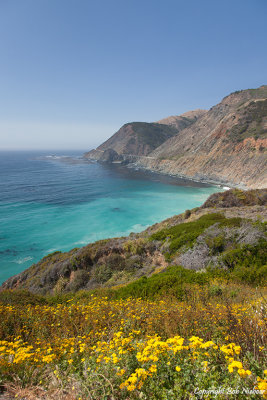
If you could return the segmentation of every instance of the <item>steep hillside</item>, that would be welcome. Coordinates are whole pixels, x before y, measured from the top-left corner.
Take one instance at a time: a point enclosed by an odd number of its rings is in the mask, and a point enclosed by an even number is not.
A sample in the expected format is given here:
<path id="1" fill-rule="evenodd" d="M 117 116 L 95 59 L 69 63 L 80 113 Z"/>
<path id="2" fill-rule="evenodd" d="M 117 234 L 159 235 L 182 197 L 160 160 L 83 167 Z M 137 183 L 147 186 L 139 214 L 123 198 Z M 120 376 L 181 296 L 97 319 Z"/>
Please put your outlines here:
<path id="1" fill-rule="evenodd" d="M 177 134 L 178 132 L 176 128 L 164 124 L 137 122 L 133 122 L 124 125 L 110 138 L 95 150 L 89 152 L 84 155 L 87 158 L 95 159 L 103 161 L 113 161 L 122 159 L 121 155 L 147 155 L 169 138 Z M 108 160 L 107 158 L 107 154 L 113 155 Z"/>
<path id="2" fill-rule="evenodd" d="M 168 139 L 178 134 L 183 129 L 193 124 L 206 111 L 200 110 L 191 111 L 180 116 L 170 117 L 154 123 L 134 122 L 123 125 L 114 135 L 96 149 L 86 153 L 83 157 L 101 161 L 117 161 L 125 159 L 126 160 L 131 161 L 130 156 L 146 156 Z"/>
<path id="3" fill-rule="evenodd" d="M 152 226 L 139 234 L 132 234 L 126 237 L 103 240 L 66 253 L 56 252 L 45 257 L 25 271 L 9 279 L 2 285 L 2 289 L 6 288 L 19 289 L 24 288 L 36 293 L 58 293 L 83 289 L 89 290 L 99 287 L 110 287 L 130 282 L 143 276 L 149 276 L 155 273 L 164 271 L 168 266 L 179 265 L 189 269 L 202 270 L 209 267 L 220 268 L 235 274 L 236 278 L 255 284 L 263 283 L 266 278 L 267 251 L 267 241 L 266 226 L 263 222 L 267 220 L 267 189 L 244 192 L 240 190 L 234 189 L 223 193 L 212 195 L 202 207 L 184 213 Z"/>
<path id="4" fill-rule="evenodd" d="M 180 130 L 184 129 L 189 126 L 202 116 L 208 111 L 206 110 L 196 109 L 198 110 L 189 111 L 179 116 L 172 116 L 156 121 L 158 122 L 156 123 L 169 125 L 174 127 L 180 131 Z"/>
<path id="5" fill-rule="evenodd" d="M 224 98 L 220 103 L 213 107 L 209 111 L 201 110 L 190 111 L 179 116 L 172 116 L 153 123 L 134 122 L 125 125 L 109 139 L 97 148 L 85 154 L 85 158 L 109 162 L 116 161 L 135 164 L 135 166 L 166 174 L 174 175 L 199 181 L 206 181 L 245 189 L 252 188 L 263 188 L 267 186 L 267 158 L 266 154 L 267 140 L 267 85 L 255 89 L 251 89 L 235 92 Z"/>
<path id="6" fill-rule="evenodd" d="M 263 188 L 267 186 L 267 159 L 266 155 L 267 139 L 267 86 L 263 86 L 258 89 L 246 90 L 233 93 L 222 100 L 222 102 L 212 108 L 189 127 L 182 130 L 179 135 L 169 139 L 150 153 L 148 158 L 138 160 L 137 165 L 155 171 L 188 177 L 193 179 L 213 181 L 235 186 L 254 188 Z"/>

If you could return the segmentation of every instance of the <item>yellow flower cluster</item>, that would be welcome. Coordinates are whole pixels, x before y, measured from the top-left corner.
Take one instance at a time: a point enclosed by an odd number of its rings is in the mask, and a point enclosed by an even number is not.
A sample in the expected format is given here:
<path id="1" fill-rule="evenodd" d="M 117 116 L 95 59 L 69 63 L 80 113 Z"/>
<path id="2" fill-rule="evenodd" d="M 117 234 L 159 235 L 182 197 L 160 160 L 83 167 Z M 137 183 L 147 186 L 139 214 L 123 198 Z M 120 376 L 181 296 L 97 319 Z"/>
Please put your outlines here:
<path id="1" fill-rule="evenodd" d="M 257 379 L 258 383 L 256 387 L 255 388 L 255 389 L 260 391 L 262 394 L 264 399 L 267 399 L 267 379 L 261 379 L 259 376 Z"/>
<path id="2" fill-rule="evenodd" d="M 228 365 L 228 369 L 230 373 L 232 373 L 234 372 L 234 368 L 236 368 L 238 373 L 241 377 L 246 377 L 251 375 L 251 371 L 249 370 L 244 370 L 242 362 L 231 359 L 231 363 Z"/>
<path id="3" fill-rule="evenodd" d="M 231 344 L 221 346 L 220 349 L 220 350 L 228 356 L 234 356 L 234 354 L 235 354 L 239 355 L 241 351 L 241 347 L 236 345 L 235 343 L 229 343 Z"/>
<path id="4" fill-rule="evenodd" d="M 127 388 L 128 391 L 132 391 L 136 389 L 141 389 L 148 375 L 150 375 L 148 371 L 147 371 L 143 368 L 137 368 L 134 373 L 133 372 L 125 382 L 121 383 L 120 388 L 123 389 L 123 388 Z M 151 365 L 150 372 L 156 372 L 157 369 L 155 365 L 153 369 Z"/>

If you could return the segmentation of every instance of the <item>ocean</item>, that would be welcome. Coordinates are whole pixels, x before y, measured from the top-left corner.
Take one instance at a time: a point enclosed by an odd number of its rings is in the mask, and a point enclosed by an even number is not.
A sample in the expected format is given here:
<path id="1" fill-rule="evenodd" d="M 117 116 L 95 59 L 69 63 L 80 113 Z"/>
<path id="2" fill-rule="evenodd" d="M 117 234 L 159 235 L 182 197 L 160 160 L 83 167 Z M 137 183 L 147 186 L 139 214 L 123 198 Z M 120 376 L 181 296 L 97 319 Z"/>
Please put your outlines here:
<path id="1" fill-rule="evenodd" d="M 94 241 L 110 237 L 126 236 L 131 232 L 138 232 L 157 222 L 202 204 L 210 194 L 224 189 L 216 187 L 133 169 L 115 164 L 109 165 L 86 162 L 82 159 L 82 152 L 47 151 L 45 152 L 0 152 L 0 283 L 25 269 L 49 253 L 56 251 L 67 251 L 75 247 L 80 247 Z"/>

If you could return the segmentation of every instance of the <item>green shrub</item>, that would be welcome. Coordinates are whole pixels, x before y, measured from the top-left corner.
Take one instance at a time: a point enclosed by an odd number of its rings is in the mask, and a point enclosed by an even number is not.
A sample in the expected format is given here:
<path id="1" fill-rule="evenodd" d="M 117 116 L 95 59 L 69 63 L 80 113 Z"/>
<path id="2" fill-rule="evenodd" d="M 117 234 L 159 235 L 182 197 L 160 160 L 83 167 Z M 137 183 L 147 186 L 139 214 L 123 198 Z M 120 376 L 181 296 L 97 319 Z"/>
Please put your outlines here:
<path id="1" fill-rule="evenodd" d="M 222 256 L 222 261 L 227 267 L 231 273 L 231 279 L 244 282 L 255 285 L 263 285 L 266 283 L 267 275 L 267 241 L 262 239 L 259 243 L 253 246 L 251 245 L 245 245 L 233 250 L 230 250 Z"/>
<path id="2" fill-rule="evenodd" d="M 215 297 L 222 296 L 223 292 L 223 290 L 220 286 L 216 285 L 212 285 L 209 289 L 209 294 L 211 297 Z"/>
<path id="3" fill-rule="evenodd" d="M 262 239 L 261 239 L 258 244 L 254 245 L 244 245 L 232 250 L 227 251 L 222 257 L 222 261 L 230 270 L 234 270 L 234 268 L 243 266 L 249 268 L 253 266 L 259 268 L 262 266 L 267 264 L 267 241 Z"/>
<path id="4" fill-rule="evenodd" d="M 219 227 L 233 227 L 240 226 L 242 219 L 240 218 L 225 218 L 223 214 L 217 213 L 211 213 L 213 214 L 208 214 L 201 217 L 197 220 L 192 222 L 182 223 L 173 227 L 164 229 L 151 235 L 150 240 L 166 241 L 167 239 L 169 242 L 169 251 L 170 255 L 174 254 L 183 246 L 192 247 L 197 237 L 201 235 L 206 229 L 215 224 L 218 223 Z"/>
<path id="5" fill-rule="evenodd" d="M 86 271 L 81 269 L 74 272 L 74 276 L 72 280 L 69 283 L 67 287 L 67 290 L 70 291 L 76 291 L 84 287 L 89 280 L 90 278 L 90 274 Z"/>
<path id="6" fill-rule="evenodd" d="M 109 280 L 112 276 L 112 272 L 113 273 L 111 269 L 108 265 L 104 264 L 101 265 L 96 267 L 94 271 L 93 272 L 93 276 L 98 283 L 104 283 Z"/>
<path id="7" fill-rule="evenodd" d="M 191 211 L 190 210 L 186 210 L 184 214 L 184 218 L 187 219 L 191 216 Z"/>
<path id="8" fill-rule="evenodd" d="M 215 237 L 207 237 L 205 241 L 206 241 L 206 243 L 210 249 L 210 251 L 211 255 L 215 255 L 218 253 L 224 252 L 223 251 L 225 247 L 226 243 L 226 241 L 224 235 L 219 235 Z"/>
<path id="9" fill-rule="evenodd" d="M 153 275 L 149 278 L 143 277 L 117 290 L 115 295 L 119 298 L 135 297 L 148 298 L 154 298 L 165 294 L 172 295 L 181 300 L 182 300 L 186 292 L 184 286 L 186 284 L 193 284 L 204 285 L 208 283 L 208 274 L 204 273 L 199 273 L 192 270 L 189 270 L 179 266 L 173 266 L 168 268 L 165 272 Z"/>
<path id="10" fill-rule="evenodd" d="M 251 285 L 262 285 L 266 284 L 267 278 L 267 265 L 265 265 L 259 268 L 256 266 L 252 266 L 249 268 L 244 266 L 240 266 L 233 271 L 231 275 L 232 280 L 237 281 L 243 282 L 247 283 Z"/>

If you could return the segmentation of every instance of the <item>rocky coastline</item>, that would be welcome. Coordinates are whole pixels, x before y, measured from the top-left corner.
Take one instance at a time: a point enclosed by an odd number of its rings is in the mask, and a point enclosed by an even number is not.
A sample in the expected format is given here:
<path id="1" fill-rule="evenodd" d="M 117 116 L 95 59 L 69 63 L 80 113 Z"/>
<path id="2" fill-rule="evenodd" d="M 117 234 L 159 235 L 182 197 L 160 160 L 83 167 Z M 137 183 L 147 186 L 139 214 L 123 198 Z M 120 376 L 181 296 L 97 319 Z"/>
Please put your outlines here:
<path id="1" fill-rule="evenodd" d="M 261 189 L 267 187 L 267 85 L 254 89 L 249 89 L 232 93 L 208 111 L 202 110 L 197 110 L 178 116 L 169 117 L 154 123 L 145 123 L 135 122 L 126 124 L 108 140 L 95 149 L 84 154 L 84 158 L 104 162 L 125 164 L 129 167 L 138 168 L 200 182 L 244 189 Z"/>

